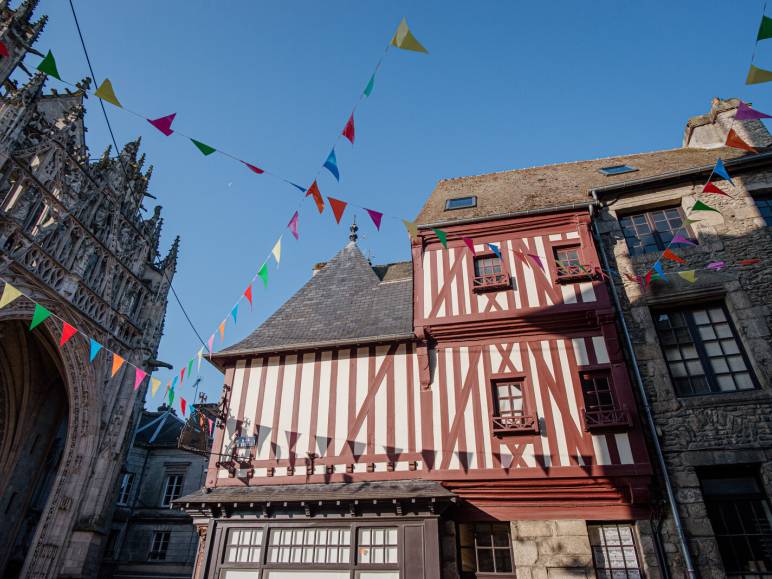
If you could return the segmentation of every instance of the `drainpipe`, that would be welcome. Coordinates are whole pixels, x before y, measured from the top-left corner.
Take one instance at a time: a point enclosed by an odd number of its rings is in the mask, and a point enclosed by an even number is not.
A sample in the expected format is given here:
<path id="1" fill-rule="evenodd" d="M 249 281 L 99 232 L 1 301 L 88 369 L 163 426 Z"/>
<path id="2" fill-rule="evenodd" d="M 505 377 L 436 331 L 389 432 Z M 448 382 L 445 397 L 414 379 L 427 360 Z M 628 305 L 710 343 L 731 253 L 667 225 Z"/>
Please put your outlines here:
<path id="1" fill-rule="evenodd" d="M 607 278 L 611 288 L 611 294 L 623 332 L 627 349 L 632 361 L 633 372 L 639 391 L 648 428 L 649 428 L 657 459 L 664 481 L 669 504 L 674 521 L 685 565 L 686 577 L 690 579 L 698 578 L 695 570 L 685 534 L 663 452 L 659 440 L 649 400 L 638 365 L 637 358 L 619 300 L 613 278 L 610 274 Z M 604 268 L 608 271 L 609 267 L 608 261 L 597 224 L 597 220 L 593 219 L 593 234 L 599 249 Z M 597 200 L 597 195 L 593 189 L 593 197 Z"/>

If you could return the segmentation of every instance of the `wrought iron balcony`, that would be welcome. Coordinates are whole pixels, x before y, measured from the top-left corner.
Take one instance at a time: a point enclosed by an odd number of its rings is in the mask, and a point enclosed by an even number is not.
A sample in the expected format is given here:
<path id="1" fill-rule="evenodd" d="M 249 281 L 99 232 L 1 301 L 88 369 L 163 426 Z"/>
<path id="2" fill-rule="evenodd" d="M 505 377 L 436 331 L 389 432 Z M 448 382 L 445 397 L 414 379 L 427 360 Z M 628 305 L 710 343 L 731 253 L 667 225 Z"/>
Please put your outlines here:
<path id="1" fill-rule="evenodd" d="M 624 408 L 609 407 L 607 408 L 599 408 L 583 411 L 585 430 L 590 431 L 625 429 L 632 427 L 631 417 L 628 411 Z"/>
<path id="2" fill-rule="evenodd" d="M 494 434 L 534 434 L 539 432 L 537 416 L 521 413 L 503 416 L 492 416 L 492 429 Z"/>
<path id="3" fill-rule="evenodd" d="M 475 292 L 498 291 L 506 289 L 511 286 L 511 280 L 508 274 L 502 272 L 498 273 L 484 275 L 475 276 L 473 280 L 473 288 Z"/>

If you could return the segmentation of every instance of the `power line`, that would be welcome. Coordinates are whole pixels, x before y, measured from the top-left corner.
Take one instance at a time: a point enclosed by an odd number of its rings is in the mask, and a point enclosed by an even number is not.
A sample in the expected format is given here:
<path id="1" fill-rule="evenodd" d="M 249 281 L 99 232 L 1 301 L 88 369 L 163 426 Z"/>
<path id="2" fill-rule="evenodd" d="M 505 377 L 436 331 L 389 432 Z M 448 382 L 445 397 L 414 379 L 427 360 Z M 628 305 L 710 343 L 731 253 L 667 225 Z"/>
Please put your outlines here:
<path id="1" fill-rule="evenodd" d="M 69 0 L 69 3 L 79 37 L 90 72 L 92 78 L 98 87 L 98 82 L 89 56 L 74 6 L 73 0 Z M 165 271 L 161 269 L 162 274 L 168 283 L 174 297 L 192 330 L 196 335 L 203 346 L 208 347 L 197 330 L 181 301 L 171 281 L 167 276 Z M 104 103 L 101 99 L 97 99 L 101 107 L 111 139 L 117 154 L 119 150 L 115 136 L 108 117 Z M 124 165 L 124 159 L 119 155 L 120 166 L 128 184 L 128 174 Z"/>

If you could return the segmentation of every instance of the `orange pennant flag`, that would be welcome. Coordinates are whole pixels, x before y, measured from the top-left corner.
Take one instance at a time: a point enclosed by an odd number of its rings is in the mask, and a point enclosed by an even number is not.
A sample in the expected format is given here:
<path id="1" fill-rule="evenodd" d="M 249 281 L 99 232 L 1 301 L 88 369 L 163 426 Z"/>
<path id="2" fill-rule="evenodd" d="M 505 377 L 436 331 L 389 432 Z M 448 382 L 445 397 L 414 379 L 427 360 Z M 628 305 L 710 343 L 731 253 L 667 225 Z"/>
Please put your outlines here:
<path id="1" fill-rule="evenodd" d="M 63 322 L 62 332 L 59 344 L 59 347 L 62 347 L 71 337 L 77 333 L 77 330 L 72 326 L 66 322 Z"/>
<path id="2" fill-rule="evenodd" d="M 324 207 L 324 201 L 319 189 L 316 181 L 314 181 L 309 188 L 305 197 L 312 196 L 317 206 L 319 213 L 323 213 Z"/>
<path id="3" fill-rule="evenodd" d="M 250 284 L 246 289 L 243 295 L 246 297 L 250 305 L 251 308 L 253 304 L 252 299 L 253 299 L 252 292 L 252 285 Z"/>
<path id="4" fill-rule="evenodd" d="M 111 375 L 113 378 L 125 362 L 124 358 L 113 352 L 113 356 L 112 369 Z"/>
<path id="5" fill-rule="evenodd" d="M 757 153 L 758 151 L 753 147 L 740 138 L 737 134 L 734 129 L 730 129 L 725 144 L 730 147 L 746 150 L 750 152 Z"/>
<path id="6" fill-rule="evenodd" d="M 663 252 L 662 257 L 663 257 L 679 263 L 685 263 L 687 262 L 669 249 L 667 249 Z"/>
<path id="7" fill-rule="evenodd" d="M 329 197 L 328 196 L 328 201 L 335 217 L 337 223 L 339 224 L 345 210 L 347 203 L 343 201 Z"/>
<path id="8" fill-rule="evenodd" d="M 221 337 L 221 341 L 224 341 L 224 333 L 226 322 L 226 320 L 223 320 L 219 326 L 219 332 Z"/>

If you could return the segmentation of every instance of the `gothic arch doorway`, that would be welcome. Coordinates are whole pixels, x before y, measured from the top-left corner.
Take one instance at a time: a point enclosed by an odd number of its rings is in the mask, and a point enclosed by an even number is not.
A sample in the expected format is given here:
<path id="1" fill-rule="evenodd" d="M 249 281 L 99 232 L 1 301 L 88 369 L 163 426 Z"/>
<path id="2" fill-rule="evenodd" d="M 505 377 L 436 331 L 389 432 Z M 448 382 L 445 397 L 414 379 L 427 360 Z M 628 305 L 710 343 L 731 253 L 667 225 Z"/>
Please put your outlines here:
<path id="1" fill-rule="evenodd" d="M 57 348 L 46 332 L 39 330 L 30 333 L 27 328 L 28 322 L 20 320 L 0 321 L 0 577 L 13 579 L 20 574 L 56 479 L 66 444 L 69 415 L 68 396 Z"/>

